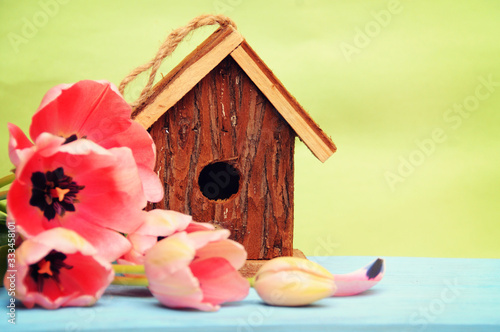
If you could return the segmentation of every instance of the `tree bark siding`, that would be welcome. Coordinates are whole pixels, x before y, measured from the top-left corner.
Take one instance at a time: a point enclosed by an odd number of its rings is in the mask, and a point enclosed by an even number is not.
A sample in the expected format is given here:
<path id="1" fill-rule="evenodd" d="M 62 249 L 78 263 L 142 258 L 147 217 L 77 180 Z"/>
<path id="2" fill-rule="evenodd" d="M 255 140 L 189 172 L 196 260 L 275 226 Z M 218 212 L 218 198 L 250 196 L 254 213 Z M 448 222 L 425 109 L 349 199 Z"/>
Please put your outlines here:
<path id="1" fill-rule="evenodd" d="M 157 160 L 156 169 L 165 186 L 165 198 L 160 202 L 149 207 L 175 210 L 192 215 L 195 221 L 211 222 L 231 231 L 231 238 L 245 246 L 249 259 L 268 259 L 279 256 L 293 255 L 293 167 L 295 133 L 231 57 L 227 57 L 176 104 L 154 123 L 150 131 L 157 147 Z M 239 175 L 238 192 L 227 199 L 216 200 L 206 197 L 199 185 L 198 180 L 204 167 L 218 161 L 234 166 Z M 224 191 L 232 171 L 229 166 L 225 171 L 212 172 L 208 188 L 212 189 L 209 196 L 215 193 L 214 187 Z"/>

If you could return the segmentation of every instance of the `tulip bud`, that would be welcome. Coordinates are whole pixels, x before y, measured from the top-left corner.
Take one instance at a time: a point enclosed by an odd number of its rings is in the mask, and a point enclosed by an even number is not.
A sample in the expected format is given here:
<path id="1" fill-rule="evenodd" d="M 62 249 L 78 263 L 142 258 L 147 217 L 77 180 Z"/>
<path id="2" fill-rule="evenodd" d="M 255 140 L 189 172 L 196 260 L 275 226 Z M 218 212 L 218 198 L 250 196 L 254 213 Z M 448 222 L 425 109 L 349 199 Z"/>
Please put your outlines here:
<path id="1" fill-rule="evenodd" d="M 271 305 L 284 306 L 300 306 L 307 305 L 323 298 L 332 296 L 336 290 L 336 286 L 334 282 L 334 276 L 327 270 L 317 263 L 302 258 L 290 257 L 278 257 L 267 262 L 260 268 L 255 277 L 254 288 L 264 302 Z"/>

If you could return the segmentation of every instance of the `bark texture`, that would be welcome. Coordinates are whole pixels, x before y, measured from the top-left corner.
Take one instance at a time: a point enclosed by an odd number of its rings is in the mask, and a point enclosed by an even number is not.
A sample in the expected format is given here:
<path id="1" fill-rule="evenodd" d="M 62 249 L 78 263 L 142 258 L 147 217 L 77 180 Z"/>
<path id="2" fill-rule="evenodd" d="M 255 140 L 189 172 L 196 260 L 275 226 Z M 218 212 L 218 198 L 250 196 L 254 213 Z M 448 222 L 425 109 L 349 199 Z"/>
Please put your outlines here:
<path id="1" fill-rule="evenodd" d="M 193 216 L 196 221 L 211 222 L 216 225 L 230 230 L 232 239 L 243 244 L 248 253 L 248 259 L 268 259 L 280 256 L 291 256 L 293 252 L 293 164 L 295 133 L 277 111 L 229 55 L 179 101 L 153 124 L 150 131 L 157 147 L 157 160 L 156 169 L 165 186 L 165 199 L 148 207 L 176 210 Z M 225 199 L 216 199 L 220 192 L 234 187 L 232 182 L 237 181 L 237 192 Z M 226 163 L 220 164 L 200 180 L 200 174 L 205 167 L 216 162 Z M 231 165 L 224 168 L 220 165 Z"/>

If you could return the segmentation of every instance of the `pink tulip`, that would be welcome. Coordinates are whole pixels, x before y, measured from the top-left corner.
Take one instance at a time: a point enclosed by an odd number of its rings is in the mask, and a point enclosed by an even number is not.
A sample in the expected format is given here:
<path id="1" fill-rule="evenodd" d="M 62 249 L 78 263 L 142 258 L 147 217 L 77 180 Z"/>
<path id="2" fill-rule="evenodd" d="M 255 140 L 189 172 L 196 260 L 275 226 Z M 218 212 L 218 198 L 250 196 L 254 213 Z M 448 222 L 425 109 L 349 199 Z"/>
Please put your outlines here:
<path id="1" fill-rule="evenodd" d="M 4 279 L 5 286 L 15 282 L 15 297 L 22 302 L 28 309 L 37 304 L 47 309 L 54 309 L 67 306 L 88 306 L 94 304 L 101 296 L 107 287 L 113 280 L 114 274 L 111 264 L 97 255 L 97 251 L 90 243 L 74 232 L 63 228 L 54 228 L 24 241 L 16 251 L 16 272 L 6 272 Z"/>
<path id="2" fill-rule="evenodd" d="M 258 294 L 265 303 L 278 306 L 303 306 L 333 295 L 337 288 L 332 274 L 322 266 L 306 259 L 294 257 L 280 257 L 269 260 L 260 268 L 255 277 L 254 287 Z"/>
<path id="3" fill-rule="evenodd" d="M 149 284 L 149 288 L 153 295 L 165 306 L 173 308 L 193 308 L 205 311 L 217 311 L 222 303 L 243 300 L 249 292 L 249 282 L 240 275 L 238 271 L 246 261 L 246 252 L 241 244 L 228 239 L 230 234 L 228 230 L 216 230 L 214 231 L 201 231 L 190 233 L 183 232 L 177 233 L 160 241 L 145 254 L 145 271 Z"/>
<path id="4" fill-rule="evenodd" d="M 214 226 L 208 223 L 203 223 L 193 222 L 191 216 L 176 211 L 156 209 L 148 212 L 144 212 L 145 216 L 145 222 L 136 231 L 127 235 L 128 240 L 131 242 L 132 246 L 131 250 L 125 254 L 122 258 L 117 261 L 121 264 L 144 264 L 144 254 L 150 249 L 160 240 L 177 232 L 184 231 L 190 233 L 194 231 L 207 230 L 213 230 Z"/>
<path id="5" fill-rule="evenodd" d="M 72 84 L 62 84 L 50 89 L 44 97 L 37 111 L 33 116 L 30 128 L 30 136 L 33 141 L 44 131 L 64 138 L 67 142 L 81 138 L 85 138 L 94 142 L 105 148 L 124 147 L 130 148 L 137 164 L 146 197 L 149 201 L 156 202 L 163 198 L 163 189 L 159 178 L 153 171 L 155 163 L 155 146 L 150 136 L 144 128 L 130 119 L 131 109 L 113 84 L 105 81 L 97 81 L 85 80 Z M 18 167 L 19 159 L 16 155 L 15 147 L 22 149 L 29 147 L 29 140 L 22 138 L 17 127 L 10 126 L 10 131 L 16 142 L 9 144 L 11 160 Z"/>
<path id="6" fill-rule="evenodd" d="M 104 258 L 113 261 L 128 251 L 132 245 L 121 233 L 134 232 L 142 223 L 142 210 L 147 202 L 143 192 L 138 170 L 130 148 L 125 147 L 105 149 L 87 139 L 81 139 L 59 146 L 64 139 L 44 132 L 38 138 L 27 159 L 23 159 L 16 171 L 16 177 L 8 193 L 8 205 L 9 217 L 16 221 L 17 231 L 25 237 L 29 238 L 51 228 L 62 227 L 74 230 L 90 242 Z"/>

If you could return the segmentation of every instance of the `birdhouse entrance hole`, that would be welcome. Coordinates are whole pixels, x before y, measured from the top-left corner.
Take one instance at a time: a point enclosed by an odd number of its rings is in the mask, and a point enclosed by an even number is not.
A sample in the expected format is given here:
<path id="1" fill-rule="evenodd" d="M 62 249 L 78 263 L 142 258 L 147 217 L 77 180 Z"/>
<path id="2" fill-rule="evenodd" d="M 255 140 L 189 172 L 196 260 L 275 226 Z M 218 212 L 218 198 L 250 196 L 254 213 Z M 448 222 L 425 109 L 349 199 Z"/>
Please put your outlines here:
<path id="1" fill-rule="evenodd" d="M 233 195 L 237 193 L 239 189 L 240 175 L 239 171 L 232 165 L 226 162 L 215 162 L 204 167 L 200 173 L 198 181 L 199 188 L 204 196 L 211 200 L 224 200 L 229 198 Z"/>

